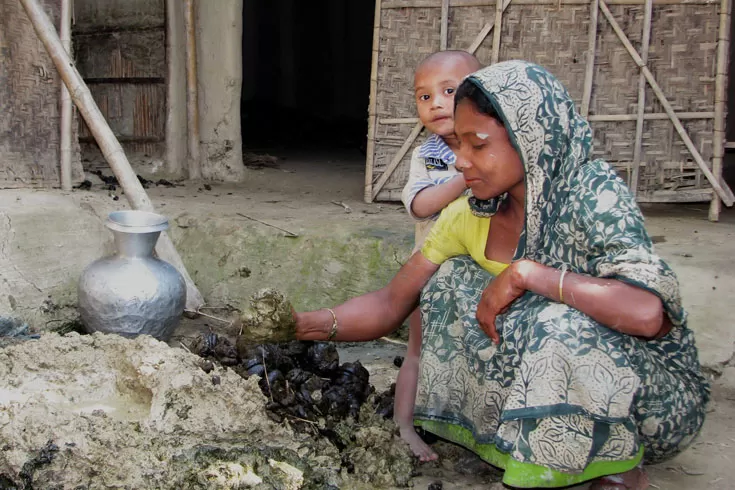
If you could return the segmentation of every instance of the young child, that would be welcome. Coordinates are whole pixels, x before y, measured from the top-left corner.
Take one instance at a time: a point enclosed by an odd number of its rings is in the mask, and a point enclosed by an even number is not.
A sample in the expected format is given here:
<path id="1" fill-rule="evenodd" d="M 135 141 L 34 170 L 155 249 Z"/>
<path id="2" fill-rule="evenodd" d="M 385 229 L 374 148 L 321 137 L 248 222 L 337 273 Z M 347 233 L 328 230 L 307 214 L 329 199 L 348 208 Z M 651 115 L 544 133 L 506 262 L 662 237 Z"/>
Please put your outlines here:
<path id="1" fill-rule="evenodd" d="M 419 250 L 441 210 L 464 193 L 466 189 L 465 181 L 455 168 L 457 141 L 454 131 L 454 92 L 464 77 L 480 69 L 481 65 L 474 56 L 464 51 L 441 51 L 428 56 L 417 67 L 414 78 L 414 89 L 419 118 L 428 131 L 432 133 L 423 144 L 414 151 L 411 159 L 409 179 L 402 193 L 402 200 L 410 215 L 416 220 L 415 246 L 413 253 Z M 400 430 L 401 436 L 422 461 L 437 460 L 437 455 L 416 433 L 413 423 L 413 415 L 418 379 L 421 338 L 421 318 L 418 308 L 409 317 L 409 342 L 406 356 L 397 378 L 394 411 L 394 419 Z"/>

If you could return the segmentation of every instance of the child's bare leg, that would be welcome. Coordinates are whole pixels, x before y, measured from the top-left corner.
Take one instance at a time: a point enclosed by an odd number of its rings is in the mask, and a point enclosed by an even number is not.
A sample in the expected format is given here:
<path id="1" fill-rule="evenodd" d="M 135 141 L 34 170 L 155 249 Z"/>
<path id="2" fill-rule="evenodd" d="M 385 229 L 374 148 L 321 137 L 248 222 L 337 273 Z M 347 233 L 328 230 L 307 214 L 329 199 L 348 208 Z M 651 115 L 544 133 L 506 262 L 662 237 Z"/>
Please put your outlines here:
<path id="1" fill-rule="evenodd" d="M 399 427 L 401 436 L 410 446 L 415 455 L 422 461 L 429 461 L 436 460 L 438 456 L 420 437 L 414 429 L 413 418 L 419 371 L 419 360 L 421 344 L 421 318 L 419 309 L 415 309 L 409 318 L 409 337 L 407 353 L 396 380 L 396 386 L 394 406 L 394 420 Z"/>

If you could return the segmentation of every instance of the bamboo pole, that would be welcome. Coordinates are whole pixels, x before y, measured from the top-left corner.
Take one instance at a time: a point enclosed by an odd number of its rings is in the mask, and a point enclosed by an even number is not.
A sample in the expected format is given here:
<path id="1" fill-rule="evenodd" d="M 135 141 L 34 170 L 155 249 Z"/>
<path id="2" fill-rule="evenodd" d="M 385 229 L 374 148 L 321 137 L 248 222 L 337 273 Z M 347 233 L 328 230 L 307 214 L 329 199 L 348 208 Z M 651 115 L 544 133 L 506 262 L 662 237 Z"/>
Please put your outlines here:
<path id="1" fill-rule="evenodd" d="M 441 0 L 386 0 L 382 9 L 417 8 L 439 8 Z M 588 4 L 590 0 L 515 0 L 518 5 L 551 5 L 555 6 L 574 5 L 583 5 Z M 717 4 L 722 0 L 654 0 L 654 5 L 713 5 Z M 495 0 L 451 0 L 450 7 L 487 7 L 496 5 Z M 607 0 L 608 5 L 634 6 L 645 5 L 646 0 Z"/>
<path id="2" fill-rule="evenodd" d="M 493 37 L 492 54 L 492 64 L 496 64 L 499 60 L 501 38 L 502 28 L 502 22 L 503 14 L 505 9 L 504 2 L 497 0 L 496 6 Z"/>
<path id="3" fill-rule="evenodd" d="M 588 36 L 588 45 L 585 77 L 583 95 L 583 99 L 581 107 L 581 115 L 586 118 L 589 114 L 594 75 L 594 69 L 596 57 L 596 44 L 598 24 L 599 0 L 591 0 L 590 5 L 590 22 Z"/>
<path id="4" fill-rule="evenodd" d="M 646 82 L 645 75 L 641 71 L 639 78 L 637 115 L 635 143 L 633 157 L 632 172 L 629 176 L 629 186 L 635 198 L 638 192 L 639 175 L 641 160 L 642 146 L 643 128 L 645 108 L 645 94 Z M 644 65 L 647 65 L 650 43 L 653 0 L 647 0 L 645 5 L 644 16 L 644 27 L 641 50 L 641 58 Z"/>
<path id="5" fill-rule="evenodd" d="M 381 5 L 381 0 L 376 0 L 375 5 L 372 47 L 372 52 L 368 116 L 367 152 L 365 178 L 364 200 L 367 204 L 373 202 L 373 171 L 375 152 L 375 135 L 377 124 L 377 96 L 378 74 L 379 49 L 380 45 Z"/>
<path id="6" fill-rule="evenodd" d="M 52 23 L 37 0 L 20 0 L 38 36 L 48 52 L 80 113 L 84 119 L 123 190 L 126 198 L 132 208 L 151 212 L 155 211 L 150 200 L 129 163 L 120 144 L 100 111 L 89 90 L 61 42 Z M 185 279 L 187 287 L 186 308 L 195 311 L 204 304 L 203 298 L 193 282 L 167 234 L 162 232 L 156 246 L 156 251 L 159 257 L 175 266 Z"/>
<path id="7" fill-rule="evenodd" d="M 185 176 L 188 171 L 185 164 L 187 157 L 186 86 L 185 56 L 186 52 L 182 5 L 179 0 L 166 0 L 165 6 L 166 18 L 166 26 L 167 96 L 165 132 L 166 156 L 166 169 L 169 176 L 180 177 Z"/>
<path id="8" fill-rule="evenodd" d="M 640 67 L 653 91 L 674 125 L 674 127 L 703 173 L 709 181 L 714 190 L 722 199 L 727 206 L 732 206 L 735 201 L 735 196 L 730 188 L 723 182 L 714 176 L 699 152 L 694 145 L 655 78 L 648 68 L 643 64 L 640 56 L 630 42 L 627 36 L 622 30 L 607 6 L 605 0 L 599 0 L 601 10 L 634 61 Z"/>
<path id="9" fill-rule="evenodd" d="M 448 26 L 449 4 L 449 0 L 442 0 L 441 9 L 440 41 L 440 50 L 442 51 L 447 50 L 448 42 Z"/>
<path id="10" fill-rule="evenodd" d="M 639 115 L 637 114 L 596 114 L 587 116 L 587 120 L 591 122 L 616 122 L 637 121 Z M 715 118 L 715 112 L 710 111 L 708 112 L 678 112 L 674 114 L 681 120 L 703 120 Z M 418 122 L 418 118 L 384 118 L 379 120 L 379 124 L 391 125 L 402 124 L 414 124 Z M 671 119 L 667 113 L 644 113 L 643 120 L 666 120 Z"/>
<path id="11" fill-rule="evenodd" d="M 715 112 L 713 146 L 713 163 L 712 172 L 717 180 L 722 182 L 722 165 L 726 136 L 726 114 L 729 54 L 732 0 L 722 0 L 720 8 L 720 20 L 718 40 L 717 67 L 715 82 Z M 713 194 L 709 212 L 709 220 L 718 222 L 721 209 L 721 201 L 717 195 Z"/>
<path id="12" fill-rule="evenodd" d="M 60 95 L 61 99 L 60 110 L 60 182 L 62 190 L 68 191 L 72 189 L 72 173 L 71 168 L 72 146 L 72 101 L 68 90 L 62 82 Z M 72 0 L 61 0 L 60 31 L 60 39 L 63 47 L 67 54 L 71 57 L 71 22 Z"/>
<path id="13" fill-rule="evenodd" d="M 187 100 L 188 136 L 188 148 L 189 152 L 188 169 L 189 179 L 195 180 L 201 178 L 200 139 L 197 76 L 197 54 L 195 10 L 194 0 L 185 0 L 185 18 L 186 42 Z"/>

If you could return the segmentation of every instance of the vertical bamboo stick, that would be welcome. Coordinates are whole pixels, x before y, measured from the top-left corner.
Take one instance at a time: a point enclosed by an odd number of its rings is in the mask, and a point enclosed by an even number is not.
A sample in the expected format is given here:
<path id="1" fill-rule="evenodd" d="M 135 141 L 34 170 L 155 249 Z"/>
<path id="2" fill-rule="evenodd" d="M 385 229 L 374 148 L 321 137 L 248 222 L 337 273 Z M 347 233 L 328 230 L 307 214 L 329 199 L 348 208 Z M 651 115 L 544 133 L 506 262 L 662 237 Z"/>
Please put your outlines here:
<path id="1" fill-rule="evenodd" d="M 632 172 L 629 176 L 629 185 L 634 197 L 637 196 L 642 148 L 642 141 L 645 106 L 645 97 L 646 79 L 641 70 L 639 77 L 637 116 L 635 144 L 634 148 Z M 644 15 L 644 27 L 641 50 L 641 58 L 644 65 L 647 65 L 650 43 L 653 0 L 646 0 Z"/>
<path id="2" fill-rule="evenodd" d="M 492 61 L 493 65 L 499 61 L 500 45 L 501 41 L 502 25 L 502 20 L 504 11 L 506 6 L 502 0 L 496 0 L 496 7 L 494 27 L 493 38 L 493 42 Z"/>
<path id="3" fill-rule="evenodd" d="M 377 121 L 377 100 L 378 68 L 380 41 L 381 9 L 381 0 L 376 0 L 375 5 L 372 51 L 372 60 L 370 80 L 370 89 L 368 115 L 367 154 L 366 162 L 365 181 L 364 200 L 367 204 L 373 202 L 373 171 L 375 147 L 375 136 Z"/>
<path id="4" fill-rule="evenodd" d="M 447 49 L 448 43 L 448 24 L 449 4 L 449 0 L 442 0 L 441 9 L 440 39 L 440 50 L 443 51 Z"/>
<path id="5" fill-rule="evenodd" d="M 67 191 L 72 189 L 72 181 L 71 162 L 72 150 L 71 146 L 72 134 L 72 99 L 66 86 L 62 82 L 60 95 L 61 99 L 60 112 L 60 180 L 61 188 Z M 72 0 L 61 0 L 60 33 L 60 38 L 63 48 L 71 58 L 71 20 Z"/>
<path id="6" fill-rule="evenodd" d="M 132 208 L 147 211 L 154 211 L 153 205 L 129 163 L 121 146 L 94 100 L 89 90 L 61 42 L 52 23 L 37 0 L 20 0 L 39 38 L 48 52 L 80 113 L 84 119 L 124 192 L 126 198 Z M 157 242 L 156 251 L 159 257 L 175 266 L 183 276 L 187 286 L 186 309 L 197 311 L 204 303 L 203 298 L 190 277 L 168 234 L 163 232 Z"/>
<path id="7" fill-rule="evenodd" d="M 166 148 L 166 171 L 172 177 L 182 177 L 188 172 L 184 165 L 187 159 L 187 147 L 186 96 L 185 42 L 184 38 L 183 13 L 182 5 L 179 0 L 166 0 L 165 6 L 166 18 L 166 51 L 167 73 L 166 81 L 167 87 L 165 132 Z"/>
<path id="8" fill-rule="evenodd" d="M 592 90 L 593 86 L 594 70 L 596 54 L 596 44 L 598 24 L 599 4 L 599 0 L 591 0 L 590 11 L 590 19 L 588 45 L 586 65 L 586 70 L 584 86 L 583 99 L 581 109 L 581 113 L 583 117 L 587 117 L 589 113 Z"/>
<path id="9" fill-rule="evenodd" d="M 189 179 L 201 179 L 200 141 L 197 76 L 196 29 L 195 0 L 185 0 L 186 57 L 187 87 L 187 115 L 188 121 Z"/>
<path id="10" fill-rule="evenodd" d="M 584 93 L 582 96 L 582 116 L 587 117 L 590 112 L 590 102 L 592 99 L 592 84 L 595 74 L 595 59 L 597 52 L 597 22 L 600 11 L 600 0 L 591 0 L 590 5 L 590 23 L 589 38 L 587 44 L 587 68 L 584 77 Z"/>
<path id="11" fill-rule="evenodd" d="M 713 143 L 713 156 L 712 173 L 719 182 L 722 178 L 722 166 L 726 136 L 725 132 L 726 128 L 727 79 L 729 55 L 731 19 L 732 0 L 722 0 L 720 8 L 720 22 L 718 40 L 717 65 L 715 84 L 715 111 Z M 718 221 L 721 208 L 721 201 L 716 192 L 713 196 L 710 206 L 709 217 L 710 221 Z"/>

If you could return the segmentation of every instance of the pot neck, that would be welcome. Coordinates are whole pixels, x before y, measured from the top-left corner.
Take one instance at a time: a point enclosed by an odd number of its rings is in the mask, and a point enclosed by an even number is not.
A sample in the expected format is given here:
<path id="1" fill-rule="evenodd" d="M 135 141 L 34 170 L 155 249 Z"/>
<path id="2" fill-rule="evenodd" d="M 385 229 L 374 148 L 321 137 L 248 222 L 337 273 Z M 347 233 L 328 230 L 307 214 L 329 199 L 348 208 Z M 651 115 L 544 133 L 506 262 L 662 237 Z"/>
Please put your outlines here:
<path id="1" fill-rule="evenodd" d="M 140 258 L 151 257 L 155 246 L 161 232 L 160 231 L 154 232 L 139 233 L 125 232 L 112 230 L 114 237 L 118 255 L 123 257 L 134 258 Z"/>

